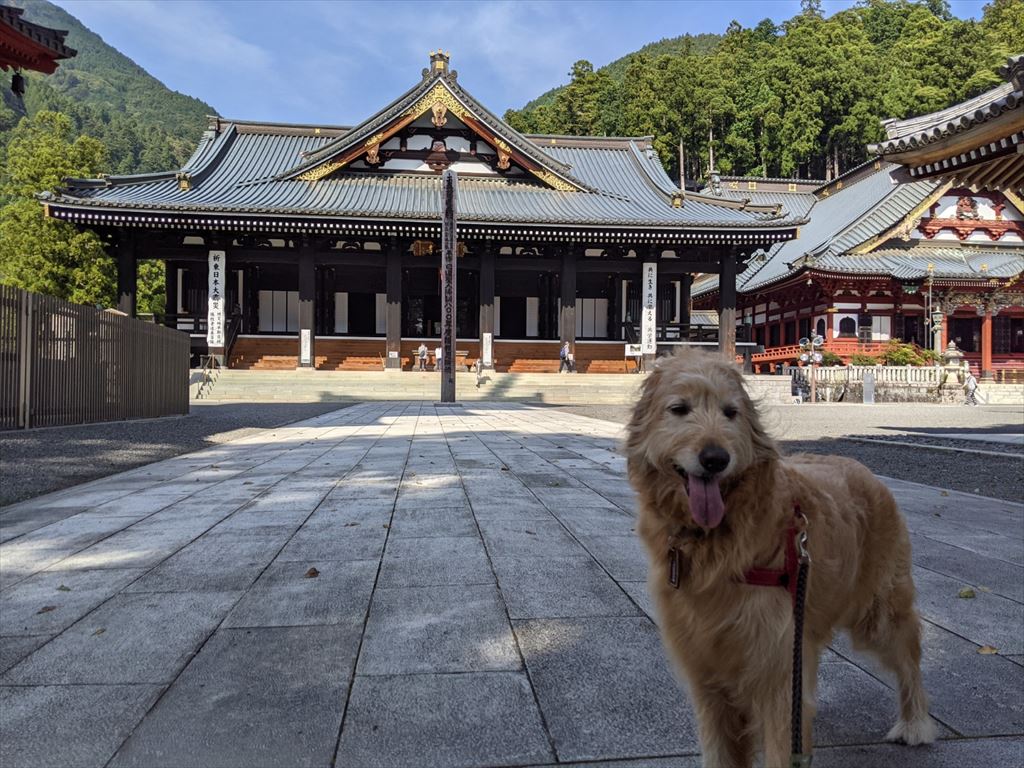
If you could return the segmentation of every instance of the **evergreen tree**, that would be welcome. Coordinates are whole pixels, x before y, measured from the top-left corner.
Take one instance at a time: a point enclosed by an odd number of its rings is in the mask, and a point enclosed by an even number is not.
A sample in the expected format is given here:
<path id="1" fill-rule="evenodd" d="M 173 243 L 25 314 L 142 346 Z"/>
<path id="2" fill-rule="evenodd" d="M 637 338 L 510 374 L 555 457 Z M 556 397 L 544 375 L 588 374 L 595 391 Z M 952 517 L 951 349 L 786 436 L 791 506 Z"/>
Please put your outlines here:
<path id="1" fill-rule="evenodd" d="M 64 114 L 44 111 L 21 121 L 12 133 L 7 149 L 5 172 L 0 181 L 0 195 L 5 202 L 0 211 L 0 282 L 84 304 L 113 305 L 115 291 L 115 269 L 98 236 L 90 231 L 81 232 L 70 225 L 44 216 L 44 209 L 34 194 L 43 190 L 55 191 L 66 176 L 95 176 L 106 162 L 103 144 L 87 136 L 73 137 L 72 121 Z"/>
<path id="2" fill-rule="evenodd" d="M 748 30 L 734 21 L 715 43 L 695 46 L 696 37 L 665 40 L 596 71 L 587 61 L 575 64 L 569 84 L 506 116 L 515 128 L 530 132 L 586 134 L 650 135 L 671 176 L 677 174 L 679 144 L 684 145 L 689 179 L 706 176 L 710 137 L 713 133 L 717 170 L 734 174 L 831 178 L 866 159 L 866 145 L 882 137 L 881 119 L 906 117 L 940 109 L 982 92 L 1002 82 L 997 72 L 1009 54 L 1024 53 L 1024 0 L 991 0 L 980 22 L 953 18 L 947 0 L 863 0 L 856 6 L 825 19 L 818 0 L 804 0 L 801 13 L 778 27 L 768 19 Z"/>

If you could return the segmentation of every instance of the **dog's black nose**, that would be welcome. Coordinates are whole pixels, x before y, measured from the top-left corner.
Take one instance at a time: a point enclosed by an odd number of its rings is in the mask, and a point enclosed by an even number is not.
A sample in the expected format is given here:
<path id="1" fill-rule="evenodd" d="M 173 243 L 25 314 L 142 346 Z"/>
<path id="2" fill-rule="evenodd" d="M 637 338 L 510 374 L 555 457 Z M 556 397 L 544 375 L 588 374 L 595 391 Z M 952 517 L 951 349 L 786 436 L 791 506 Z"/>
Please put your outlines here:
<path id="1" fill-rule="evenodd" d="M 730 459 L 729 453 L 724 449 L 718 446 L 713 445 L 704 447 L 697 456 L 702 467 L 711 474 L 716 474 L 721 472 L 728 466 Z"/>

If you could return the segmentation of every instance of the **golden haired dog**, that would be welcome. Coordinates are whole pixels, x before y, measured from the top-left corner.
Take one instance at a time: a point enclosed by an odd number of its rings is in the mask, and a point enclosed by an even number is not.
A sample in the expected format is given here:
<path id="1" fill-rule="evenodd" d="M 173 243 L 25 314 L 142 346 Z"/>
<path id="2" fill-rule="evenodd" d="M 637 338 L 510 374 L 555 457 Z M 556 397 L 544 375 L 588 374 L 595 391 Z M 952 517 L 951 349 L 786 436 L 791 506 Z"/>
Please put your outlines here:
<path id="1" fill-rule="evenodd" d="M 647 379 L 627 429 L 626 450 L 629 478 L 639 497 L 639 533 L 651 557 L 649 588 L 660 614 L 663 641 L 687 681 L 700 726 L 705 768 L 747 768 L 761 748 L 766 768 L 789 765 L 794 618 L 790 592 L 743 582 L 753 568 L 783 568 L 786 537 L 793 534 L 794 519 L 807 528 L 810 557 L 803 641 L 803 752 L 810 752 L 818 657 L 838 629 L 848 630 L 856 646 L 873 651 L 898 677 L 900 717 L 886 738 L 911 744 L 929 743 L 936 737 L 920 675 L 920 621 L 914 607 L 910 544 L 905 524 L 889 491 L 861 463 L 837 457 L 802 455 L 783 457 L 765 431 L 736 366 L 708 353 L 687 351 L 661 360 Z M 671 582 L 669 550 L 675 549 L 675 585 Z M 794 517 L 797 504 L 807 521 Z"/>

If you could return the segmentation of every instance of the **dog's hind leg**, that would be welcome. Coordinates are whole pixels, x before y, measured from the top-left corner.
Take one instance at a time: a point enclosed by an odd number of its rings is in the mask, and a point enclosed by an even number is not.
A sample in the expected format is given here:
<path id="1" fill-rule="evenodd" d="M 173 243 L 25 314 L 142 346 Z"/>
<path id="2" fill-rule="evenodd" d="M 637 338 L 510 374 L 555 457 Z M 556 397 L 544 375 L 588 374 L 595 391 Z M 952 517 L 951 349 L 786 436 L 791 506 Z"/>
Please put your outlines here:
<path id="1" fill-rule="evenodd" d="M 699 724 L 704 768 L 752 768 L 754 755 L 754 745 L 748 716 L 738 708 L 727 692 L 690 680 L 690 688 Z"/>
<path id="2" fill-rule="evenodd" d="M 928 700 L 923 686 L 920 669 L 921 651 L 921 621 L 913 605 L 913 588 L 908 575 L 905 582 L 896 586 L 888 604 L 876 604 L 873 611 L 875 621 L 866 621 L 853 628 L 851 633 L 855 643 L 872 651 L 897 677 L 899 692 L 900 718 L 886 736 L 887 740 L 916 745 L 931 743 L 936 737 L 936 725 L 928 713 Z"/>

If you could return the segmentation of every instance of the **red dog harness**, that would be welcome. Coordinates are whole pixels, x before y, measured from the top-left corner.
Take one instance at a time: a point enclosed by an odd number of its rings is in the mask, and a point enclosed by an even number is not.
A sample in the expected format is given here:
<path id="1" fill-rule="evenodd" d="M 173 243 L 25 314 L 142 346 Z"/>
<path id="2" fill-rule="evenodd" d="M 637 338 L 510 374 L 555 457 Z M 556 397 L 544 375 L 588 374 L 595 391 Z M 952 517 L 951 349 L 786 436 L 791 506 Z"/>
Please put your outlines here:
<path id="1" fill-rule="evenodd" d="M 778 569 L 753 567 L 744 574 L 742 582 L 750 585 L 786 588 L 795 603 L 797 592 L 797 578 L 802 556 L 806 554 L 805 546 L 807 538 L 805 529 L 806 519 L 802 513 L 798 504 L 794 504 L 794 517 L 786 531 L 783 544 L 785 556 L 784 568 Z"/>

